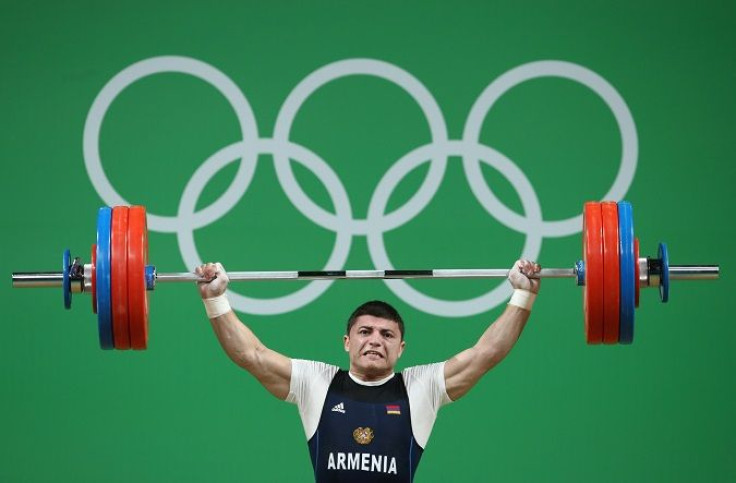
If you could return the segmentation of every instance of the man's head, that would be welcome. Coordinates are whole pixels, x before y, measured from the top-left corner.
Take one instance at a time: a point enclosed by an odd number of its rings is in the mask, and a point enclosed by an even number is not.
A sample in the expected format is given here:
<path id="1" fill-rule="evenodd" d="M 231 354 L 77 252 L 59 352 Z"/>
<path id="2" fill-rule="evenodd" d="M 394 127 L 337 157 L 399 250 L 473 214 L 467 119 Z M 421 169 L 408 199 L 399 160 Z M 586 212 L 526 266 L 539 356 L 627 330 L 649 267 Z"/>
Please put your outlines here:
<path id="1" fill-rule="evenodd" d="M 396 362 L 401 355 L 405 346 L 404 337 L 404 323 L 397 311 L 389 304 L 379 301 L 370 301 L 358 307 L 351 315 L 348 321 L 344 342 L 345 350 L 349 352 L 351 372 L 366 380 L 380 379 L 393 373 Z"/>

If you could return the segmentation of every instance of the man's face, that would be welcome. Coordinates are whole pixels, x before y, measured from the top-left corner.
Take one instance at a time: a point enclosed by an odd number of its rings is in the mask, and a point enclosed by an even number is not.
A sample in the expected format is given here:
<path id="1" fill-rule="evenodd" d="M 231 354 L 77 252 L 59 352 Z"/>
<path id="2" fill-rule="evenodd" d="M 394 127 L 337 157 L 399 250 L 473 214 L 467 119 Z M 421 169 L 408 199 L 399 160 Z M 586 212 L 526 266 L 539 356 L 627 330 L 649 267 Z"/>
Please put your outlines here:
<path id="1" fill-rule="evenodd" d="M 356 375 L 368 380 L 384 378 L 392 373 L 396 362 L 401 355 L 406 344 L 402 339 L 398 323 L 393 321 L 369 315 L 363 315 L 357 318 L 348 335 L 344 336 L 344 348 L 349 353 L 350 363 L 350 370 Z"/>

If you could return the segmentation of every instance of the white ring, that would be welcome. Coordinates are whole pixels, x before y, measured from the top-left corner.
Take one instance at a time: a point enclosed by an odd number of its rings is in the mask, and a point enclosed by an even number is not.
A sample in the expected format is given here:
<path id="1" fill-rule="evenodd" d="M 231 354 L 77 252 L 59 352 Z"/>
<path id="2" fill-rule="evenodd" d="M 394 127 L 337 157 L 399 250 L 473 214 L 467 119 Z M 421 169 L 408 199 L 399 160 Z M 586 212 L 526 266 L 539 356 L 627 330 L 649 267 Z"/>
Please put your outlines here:
<path id="1" fill-rule="evenodd" d="M 619 170 L 612 186 L 602 199 L 619 200 L 624 197 L 633 180 L 636 168 L 638 153 L 638 142 L 634 120 L 624 100 L 614 87 L 598 74 L 580 65 L 562 61 L 538 61 L 521 65 L 503 74 L 486 87 L 474 104 L 467 119 L 462 139 L 469 143 L 478 143 L 483 121 L 493 104 L 507 91 L 525 81 L 541 77 L 560 77 L 576 81 L 586 86 L 599 95 L 611 110 L 619 127 L 622 145 L 622 155 Z M 480 165 L 476 160 L 464 157 L 463 161 L 469 183 L 476 197 L 480 200 L 486 211 L 507 226 L 519 232 L 524 233 L 533 228 L 530 222 L 511 210 L 499 200 L 482 180 Z M 562 220 L 542 222 L 542 235 L 549 237 L 560 237 L 580 232 L 582 224 L 582 214 Z"/>
<path id="2" fill-rule="evenodd" d="M 295 160 L 313 172 L 325 185 L 335 207 L 337 219 L 344 222 L 337 225 L 347 227 L 352 216 L 346 193 L 331 169 L 315 154 L 303 147 L 293 144 L 278 143 L 278 146 L 269 139 L 256 142 L 254 152 L 267 153 L 278 147 L 278 152 Z M 233 307 L 242 312 L 261 315 L 277 314 L 296 310 L 310 303 L 327 290 L 333 281 L 318 281 L 310 282 L 299 290 L 284 296 L 266 299 L 253 298 L 228 290 L 229 299 Z M 219 171 L 236 160 L 235 154 L 244 148 L 236 143 L 219 151 L 203 163 L 190 180 L 185 189 L 178 210 L 178 218 L 185 220 L 193 216 L 197 201 L 208 181 Z M 335 244 L 329 259 L 325 265 L 324 270 L 338 270 L 343 268 L 349 254 L 352 236 L 346 228 L 336 230 Z M 197 251 L 191 223 L 182 223 L 177 232 L 177 238 L 185 263 L 189 266 L 198 266 L 202 264 L 202 260 Z"/>
<path id="3" fill-rule="evenodd" d="M 436 142 L 443 142 L 447 140 L 447 131 L 444 117 L 436 101 L 423 84 L 409 73 L 390 63 L 371 59 L 350 59 L 332 63 L 318 69 L 309 75 L 294 88 L 285 101 L 278 115 L 274 131 L 274 140 L 278 143 L 288 143 L 292 122 L 301 106 L 311 94 L 324 85 L 337 79 L 353 75 L 367 75 L 385 79 L 396 84 L 412 96 L 426 116 L 432 138 Z M 311 200 L 301 188 L 294 175 L 287 157 L 278 154 L 278 149 L 274 157 L 276 171 L 280 182 L 293 205 L 312 221 L 320 226 L 334 231 L 338 229 L 336 218 Z M 397 210 L 397 216 L 410 212 L 412 217 L 423 209 L 437 190 L 443 178 L 447 160 L 443 158 L 433 159 L 426 178 L 417 193 L 403 206 Z M 352 234 L 363 234 L 367 233 L 366 220 L 354 220 L 350 221 Z"/>
<path id="4" fill-rule="evenodd" d="M 131 65 L 113 77 L 103 88 L 95 99 L 86 119 L 83 137 L 83 148 L 85 164 L 90 179 L 97 192 L 108 205 L 131 205 L 114 188 L 105 174 L 102 165 L 99 150 L 99 137 L 103 120 L 111 104 L 120 93 L 131 84 L 147 76 L 160 73 L 180 73 L 189 74 L 207 82 L 218 90 L 229 102 L 234 111 L 240 125 L 243 141 L 256 141 L 258 137 L 256 121 L 250 105 L 236 84 L 224 74 L 210 65 L 192 58 L 172 56 L 162 56 L 144 60 Z M 242 161 L 231 184 L 223 195 L 209 206 L 198 212 L 192 221 L 194 227 L 202 227 L 221 217 L 235 205 L 246 190 L 253 176 L 257 155 L 254 150 L 249 150 L 245 144 L 241 144 L 243 150 L 240 154 Z M 156 215 L 148 213 L 148 228 L 161 232 L 176 232 L 179 221 L 177 217 Z"/>
<path id="5" fill-rule="evenodd" d="M 393 190 L 403 178 L 431 155 L 442 154 L 446 156 L 472 156 L 485 162 L 503 174 L 519 192 L 523 208 L 531 222 L 530 226 L 541 226 L 542 216 L 538 199 L 529 181 L 521 170 L 512 162 L 490 147 L 479 145 L 469 146 L 466 142 L 450 141 L 444 145 L 433 144 L 425 146 L 405 157 L 394 165 L 396 177 L 383 177 L 370 204 L 368 220 L 381 216 Z M 397 296 L 416 309 L 436 315 L 448 317 L 460 317 L 476 315 L 487 311 L 500 304 L 508 298 L 512 290 L 508 284 L 502 283 L 487 293 L 469 300 L 457 301 L 440 300 L 429 296 L 413 288 L 405 280 L 385 280 L 386 284 Z M 368 233 L 367 237 L 369 250 L 374 264 L 387 270 L 394 268 L 387 254 L 382 231 L 376 230 Z M 536 259 L 541 249 L 542 236 L 537 229 L 526 232 L 527 238 L 520 258 Z"/>

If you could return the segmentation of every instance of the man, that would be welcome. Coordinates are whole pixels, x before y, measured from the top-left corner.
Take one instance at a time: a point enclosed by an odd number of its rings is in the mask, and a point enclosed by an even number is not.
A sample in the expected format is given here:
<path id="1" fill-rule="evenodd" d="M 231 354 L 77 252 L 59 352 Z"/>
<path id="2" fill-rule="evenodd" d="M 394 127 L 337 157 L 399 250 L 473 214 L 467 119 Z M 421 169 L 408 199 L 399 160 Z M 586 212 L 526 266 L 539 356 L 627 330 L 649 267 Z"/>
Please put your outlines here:
<path id="1" fill-rule="evenodd" d="M 405 347 L 403 321 L 395 309 L 385 302 L 373 301 L 359 306 L 349 319 L 344 342 L 345 351 L 349 354 L 349 372 L 320 362 L 291 359 L 264 346 L 248 327 L 241 322 L 231 309 L 225 293 L 229 280 L 223 267 L 219 263 L 202 265 L 195 270 L 197 274 L 210 281 L 199 283 L 199 290 L 212 325 L 222 347 L 234 362 L 248 371 L 270 392 L 279 399 L 297 404 L 308 441 L 316 482 L 412 481 L 420 458 L 429 438 L 439 407 L 463 397 L 486 372 L 503 360 L 517 341 L 529 317 L 532 305 L 540 286 L 540 280 L 532 277 L 540 271 L 539 264 L 519 259 L 510 270 L 508 279 L 515 290 L 504 312 L 486 330 L 475 345 L 444 362 L 411 367 L 394 374 L 394 368 Z"/>

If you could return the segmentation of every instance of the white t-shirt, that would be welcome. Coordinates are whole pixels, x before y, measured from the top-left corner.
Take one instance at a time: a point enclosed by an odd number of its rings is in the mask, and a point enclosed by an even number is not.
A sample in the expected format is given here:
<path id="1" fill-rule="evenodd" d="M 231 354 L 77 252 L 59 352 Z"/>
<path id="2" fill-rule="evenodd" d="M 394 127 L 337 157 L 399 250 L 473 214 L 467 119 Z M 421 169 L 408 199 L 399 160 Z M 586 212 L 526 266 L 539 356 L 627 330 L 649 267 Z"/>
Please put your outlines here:
<path id="1" fill-rule="evenodd" d="M 403 377 L 409 399 L 412 429 L 417 443 L 425 449 L 440 407 L 452 401 L 446 392 L 443 362 L 405 368 L 401 373 Z M 297 404 L 307 439 L 311 439 L 317 429 L 330 383 L 339 369 L 337 366 L 315 361 L 292 359 L 290 389 L 286 401 Z M 368 382 L 362 381 L 350 374 L 350 376 L 356 383 L 364 385 L 381 385 L 396 376 L 392 374 L 382 381 Z"/>

